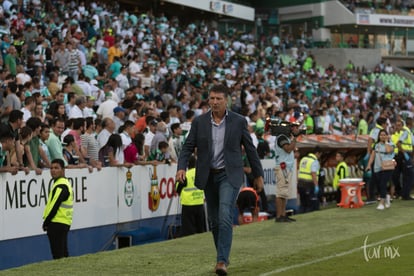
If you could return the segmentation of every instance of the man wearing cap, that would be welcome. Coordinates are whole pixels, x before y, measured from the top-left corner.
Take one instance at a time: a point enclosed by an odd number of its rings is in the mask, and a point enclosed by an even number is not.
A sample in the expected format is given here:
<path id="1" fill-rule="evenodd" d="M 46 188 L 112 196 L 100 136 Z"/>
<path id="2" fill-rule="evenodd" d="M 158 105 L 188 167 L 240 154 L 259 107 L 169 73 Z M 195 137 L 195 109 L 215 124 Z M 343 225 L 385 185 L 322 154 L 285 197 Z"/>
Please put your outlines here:
<path id="1" fill-rule="evenodd" d="M 112 89 L 111 85 L 107 84 L 104 85 L 105 100 L 99 107 L 97 111 L 98 118 L 106 118 L 108 117 L 112 119 L 114 114 L 113 112 L 114 108 L 118 106 L 117 102 L 113 100 L 113 94 L 111 90 Z"/>
<path id="2" fill-rule="evenodd" d="M 124 123 L 124 121 L 127 111 L 127 110 L 120 106 L 118 106 L 113 109 L 114 117 L 113 115 L 113 120 L 115 124 L 115 132 L 118 132 L 120 125 L 121 127 Z"/>

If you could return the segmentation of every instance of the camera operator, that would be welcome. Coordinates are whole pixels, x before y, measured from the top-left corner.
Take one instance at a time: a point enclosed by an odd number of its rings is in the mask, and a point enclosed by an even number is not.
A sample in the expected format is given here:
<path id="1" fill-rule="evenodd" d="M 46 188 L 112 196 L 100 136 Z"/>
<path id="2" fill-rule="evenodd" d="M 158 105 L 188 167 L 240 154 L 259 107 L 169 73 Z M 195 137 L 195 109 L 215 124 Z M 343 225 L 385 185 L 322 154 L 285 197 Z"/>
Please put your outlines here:
<path id="1" fill-rule="evenodd" d="M 285 211 L 289 193 L 289 185 L 291 184 L 295 160 L 294 153 L 296 146 L 296 138 L 299 134 L 299 124 L 292 123 L 288 123 L 284 127 L 285 131 L 278 132 L 272 130 L 272 135 L 276 136 L 275 147 L 275 158 L 276 164 L 275 168 L 276 186 L 276 222 L 292 222 L 296 220 L 287 216 Z"/>

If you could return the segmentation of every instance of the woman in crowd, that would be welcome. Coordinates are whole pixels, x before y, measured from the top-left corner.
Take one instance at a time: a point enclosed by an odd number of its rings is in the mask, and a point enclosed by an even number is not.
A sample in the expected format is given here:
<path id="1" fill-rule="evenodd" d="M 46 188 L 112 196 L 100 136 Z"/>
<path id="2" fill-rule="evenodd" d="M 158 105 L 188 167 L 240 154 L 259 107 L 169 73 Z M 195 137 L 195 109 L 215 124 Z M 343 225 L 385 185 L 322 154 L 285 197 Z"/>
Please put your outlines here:
<path id="1" fill-rule="evenodd" d="M 120 166 L 131 167 L 132 163 L 124 162 L 124 153 L 122 149 L 122 139 L 120 135 L 118 134 L 112 134 L 109 138 L 107 143 L 99 150 L 99 160 L 103 165 L 104 166 Z"/>
<path id="2" fill-rule="evenodd" d="M 366 169 L 367 171 L 372 169 L 372 165 L 374 165 L 373 169 L 373 173 L 377 175 L 376 179 L 379 179 L 378 187 L 380 195 L 380 201 L 377 207 L 377 210 L 382 210 L 390 207 L 390 201 L 388 196 L 387 198 L 387 185 L 393 173 L 393 169 L 387 169 L 382 166 L 384 161 L 388 161 L 393 160 L 394 156 L 394 150 L 395 146 L 390 140 L 389 136 L 386 130 L 381 129 L 379 133 L 378 138 L 371 155 Z"/>
<path id="3" fill-rule="evenodd" d="M 75 150 L 77 146 L 73 135 L 69 134 L 64 137 L 63 142 L 64 146 L 63 151 L 63 155 L 68 165 L 67 168 L 88 168 L 90 173 L 91 171 L 92 173 L 93 167 L 85 163 L 80 163 L 79 161 L 79 157 L 74 155 L 76 151 Z"/>

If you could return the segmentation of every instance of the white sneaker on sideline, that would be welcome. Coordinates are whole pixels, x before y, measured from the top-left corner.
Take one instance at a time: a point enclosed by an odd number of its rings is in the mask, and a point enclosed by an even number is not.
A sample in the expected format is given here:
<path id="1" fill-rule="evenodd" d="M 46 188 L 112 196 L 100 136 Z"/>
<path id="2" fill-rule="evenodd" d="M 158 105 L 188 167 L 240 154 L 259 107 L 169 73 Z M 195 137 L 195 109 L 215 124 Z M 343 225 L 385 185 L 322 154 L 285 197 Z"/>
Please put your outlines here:
<path id="1" fill-rule="evenodd" d="M 385 208 L 390 208 L 391 202 L 391 197 L 388 193 L 386 196 L 385 203 Z"/>
<path id="2" fill-rule="evenodd" d="M 383 204 L 381 202 L 377 207 L 376 209 L 379 210 L 384 210 L 385 208 Z"/>

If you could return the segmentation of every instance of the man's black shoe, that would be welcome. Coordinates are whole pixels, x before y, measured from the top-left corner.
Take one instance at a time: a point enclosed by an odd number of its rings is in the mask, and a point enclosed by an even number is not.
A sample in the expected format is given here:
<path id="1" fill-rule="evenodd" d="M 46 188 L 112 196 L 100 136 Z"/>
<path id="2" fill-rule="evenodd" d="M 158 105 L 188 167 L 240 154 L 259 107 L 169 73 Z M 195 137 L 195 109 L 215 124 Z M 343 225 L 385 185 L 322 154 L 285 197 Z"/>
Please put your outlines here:
<path id="1" fill-rule="evenodd" d="M 402 200 L 414 200 L 414 198 L 410 197 L 406 197 L 402 198 Z"/>
<path id="2" fill-rule="evenodd" d="M 288 222 L 288 223 L 293 222 L 286 217 L 280 217 L 278 218 L 277 219 L 276 217 L 275 222 Z"/>
<path id="3" fill-rule="evenodd" d="M 296 222 L 296 219 L 294 219 L 288 216 L 285 217 L 285 218 L 290 221 L 292 222 Z"/>

